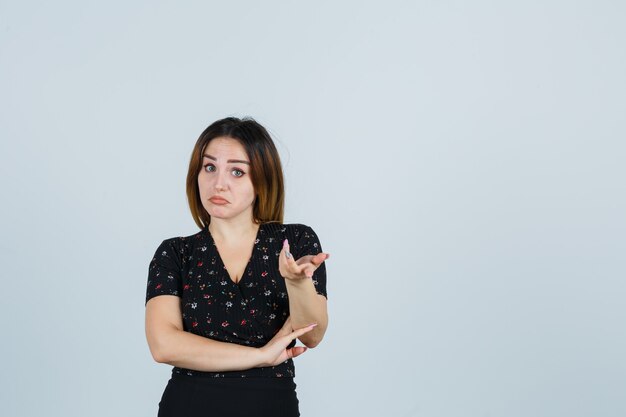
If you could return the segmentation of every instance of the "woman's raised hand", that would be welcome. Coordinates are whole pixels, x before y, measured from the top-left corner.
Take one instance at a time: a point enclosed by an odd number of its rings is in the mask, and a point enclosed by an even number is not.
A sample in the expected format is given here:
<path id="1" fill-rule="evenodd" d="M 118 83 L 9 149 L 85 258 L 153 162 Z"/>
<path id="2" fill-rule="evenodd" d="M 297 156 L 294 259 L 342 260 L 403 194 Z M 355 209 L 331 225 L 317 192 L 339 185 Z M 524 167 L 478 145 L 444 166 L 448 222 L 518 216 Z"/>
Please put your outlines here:
<path id="1" fill-rule="evenodd" d="M 284 240 L 282 249 L 279 256 L 279 273 L 286 279 L 294 281 L 306 279 L 312 277 L 314 272 L 325 260 L 329 258 L 330 254 L 321 252 L 316 255 L 307 255 L 303 256 L 297 260 L 295 260 L 289 250 L 290 248 L 287 238 Z"/>
<path id="2" fill-rule="evenodd" d="M 260 348 L 262 358 L 262 362 L 260 366 L 275 366 L 291 358 L 295 358 L 306 351 L 308 347 L 300 346 L 295 346 L 291 348 L 286 348 L 292 341 L 313 329 L 318 324 L 314 324 L 295 330 L 292 329 L 290 315 L 282 327 L 266 345 Z"/>

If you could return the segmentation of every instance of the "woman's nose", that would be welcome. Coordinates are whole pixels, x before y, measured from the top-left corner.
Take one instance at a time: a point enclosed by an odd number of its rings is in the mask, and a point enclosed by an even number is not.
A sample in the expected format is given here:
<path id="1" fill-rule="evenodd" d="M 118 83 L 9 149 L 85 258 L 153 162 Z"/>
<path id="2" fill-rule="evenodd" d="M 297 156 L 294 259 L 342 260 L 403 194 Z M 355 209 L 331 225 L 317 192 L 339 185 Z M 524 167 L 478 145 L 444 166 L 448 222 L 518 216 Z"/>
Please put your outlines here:
<path id="1" fill-rule="evenodd" d="M 227 184 L 226 173 L 222 172 L 219 172 L 216 177 L 216 181 L 215 186 L 216 190 L 224 190 L 227 188 Z"/>

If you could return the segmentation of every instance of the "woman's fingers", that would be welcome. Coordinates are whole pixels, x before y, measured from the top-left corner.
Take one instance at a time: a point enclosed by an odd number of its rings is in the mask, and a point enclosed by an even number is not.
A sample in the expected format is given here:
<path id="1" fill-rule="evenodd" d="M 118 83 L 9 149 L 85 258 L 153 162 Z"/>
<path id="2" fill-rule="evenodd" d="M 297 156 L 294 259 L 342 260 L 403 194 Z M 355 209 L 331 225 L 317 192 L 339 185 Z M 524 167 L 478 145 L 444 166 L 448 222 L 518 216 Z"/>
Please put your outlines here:
<path id="1" fill-rule="evenodd" d="M 287 350 L 289 359 L 290 358 L 294 358 L 300 355 L 305 352 L 306 352 L 307 348 L 308 347 L 299 346 L 295 346 L 295 347 L 288 349 Z"/>
<path id="2" fill-rule="evenodd" d="M 295 330 L 289 335 L 288 335 L 290 342 L 302 335 L 312 330 L 317 325 L 316 323 L 306 327 Z M 294 346 L 294 347 L 286 349 L 287 354 L 288 358 L 294 358 L 304 353 L 308 348 L 304 346 Z"/>
<path id="3" fill-rule="evenodd" d="M 308 326 L 295 330 L 294 331 L 291 335 L 292 336 L 292 340 L 310 331 L 316 326 L 317 326 L 317 323 L 315 323 Z"/>
<path id="4" fill-rule="evenodd" d="M 292 341 L 315 328 L 318 323 L 314 323 L 305 327 L 293 330 L 290 315 L 281 328 L 268 344 L 261 348 L 264 357 L 268 357 L 267 362 L 263 362 L 274 366 L 290 358 L 298 357 L 308 349 L 303 346 L 295 346 L 291 348 L 286 348 Z"/>
<path id="5" fill-rule="evenodd" d="M 288 259 L 293 259 L 293 257 L 289 250 L 290 246 L 289 247 L 288 239 L 285 239 L 283 242 L 283 248 L 285 255 Z"/>
<path id="6" fill-rule="evenodd" d="M 284 337 L 287 337 L 289 341 L 290 342 L 310 331 L 317 326 L 317 322 L 308 326 L 295 330 L 291 331 L 284 335 Z"/>
<path id="7" fill-rule="evenodd" d="M 305 255 L 296 260 L 290 252 L 289 249 L 289 244 L 287 238 L 283 243 L 283 247 L 279 256 L 279 262 L 285 270 L 284 272 L 298 276 L 304 275 L 308 277 L 311 277 L 314 271 L 331 255 L 328 253 L 321 252 L 316 255 Z"/>
<path id="8" fill-rule="evenodd" d="M 283 243 L 283 247 L 279 256 L 279 262 L 284 269 L 285 270 L 280 272 L 289 275 L 299 275 L 301 272 L 301 268 L 292 255 L 289 250 L 289 246 L 287 238 Z"/>
<path id="9" fill-rule="evenodd" d="M 299 329 L 293 329 L 291 323 L 291 316 L 288 317 L 282 327 L 279 331 L 279 333 L 290 336 L 292 340 L 306 333 L 314 328 L 318 323 L 314 323 Z"/>
<path id="10" fill-rule="evenodd" d="M 305 277 L 311 278 L 316 269 L 324 262 L 328 259 L 330 254 L 321 252 L 316 255 L 306 255 L 296 260 L 292 256 L 291 258 L 287 257 L 288 249 L 288 245 L 284 245 L 279 258 L 279 271 L 286 277 L 294 277 L 297 279 L 301 279 Z"/>

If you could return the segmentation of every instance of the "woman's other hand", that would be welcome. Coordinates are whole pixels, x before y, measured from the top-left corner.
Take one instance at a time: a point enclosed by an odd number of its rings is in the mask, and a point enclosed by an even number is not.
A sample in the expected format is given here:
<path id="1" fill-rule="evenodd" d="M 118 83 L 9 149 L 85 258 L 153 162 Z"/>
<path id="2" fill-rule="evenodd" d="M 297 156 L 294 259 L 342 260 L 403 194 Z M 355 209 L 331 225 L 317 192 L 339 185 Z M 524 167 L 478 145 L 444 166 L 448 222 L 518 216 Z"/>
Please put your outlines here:
<path id="1" fill-rule="evenodd" d="M 283 326 L 265 346 L 259 348 L 262 358 L 260 367 L 275 366 L 291 358 L 295 358 L 305 352 L 309 348 L 302 346 L 295 346 L 291 348 L 286 348 L 293 340 L 312 330 L 318 324 L 313 324 L 303 328 L 293 330 L 291 326 L 291 318 L 288 317 Z"/>
<path id="2" fill-rule="evenodd" d="M 316 255 L 307 255 L 303 256 L 297 260 L 295 260 L 289 251 L 289 244 L 286 238 L 279 256 L 279 273 L 286 279 L 297 280 L 311 278 L 314 272 L 325 260 L 329 258 L 330 254 L 322 252 Z"/>

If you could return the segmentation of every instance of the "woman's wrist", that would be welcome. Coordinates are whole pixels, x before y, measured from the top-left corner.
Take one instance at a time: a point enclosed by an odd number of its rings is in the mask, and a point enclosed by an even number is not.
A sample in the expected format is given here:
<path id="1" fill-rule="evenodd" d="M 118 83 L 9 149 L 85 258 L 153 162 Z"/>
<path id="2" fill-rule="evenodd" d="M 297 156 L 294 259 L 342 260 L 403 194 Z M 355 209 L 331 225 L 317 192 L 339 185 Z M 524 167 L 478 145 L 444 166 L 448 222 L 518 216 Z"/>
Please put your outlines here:
<path id="1" fill-rule="evenodd" d="M 305 288 L 312 284 L 313 283 L 311 278 L 307 278 L 303 279 L 285 279 L 285 285 L 290 288 L 298 289 L 301 288 Z"/>
<path id="2" fill-rule="evenodd" d="M 271 366 L 270 365 L 267 359 L 267 354 L 263 346 L 259 348 L 254 348 L 255 350 L 254 354 L 255 356 L 255 368 Z"/>

